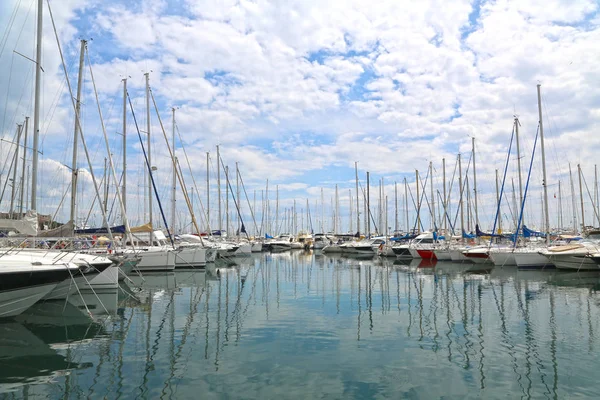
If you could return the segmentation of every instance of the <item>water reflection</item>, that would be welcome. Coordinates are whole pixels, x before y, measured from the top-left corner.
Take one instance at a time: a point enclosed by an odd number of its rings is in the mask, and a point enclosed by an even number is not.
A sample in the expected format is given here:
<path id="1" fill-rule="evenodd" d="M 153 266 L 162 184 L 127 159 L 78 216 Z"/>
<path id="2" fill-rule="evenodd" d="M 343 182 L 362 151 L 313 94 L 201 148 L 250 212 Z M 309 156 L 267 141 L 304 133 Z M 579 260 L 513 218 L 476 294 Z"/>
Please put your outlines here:
<path id="1" fill-rule="evenodd" d="M 600 300 L 598 294 L 600 275 L 592 273 L 562 273 L 558 271 L 521 271 L 512 268 L 494 269 L 466 264 L 355 258 L 287 252 L 260 255 L 232 263 L 215 265 L 204 270 L 179 271 L 130 277 L 132 281 L 114 297 L 107 296 L 105 313 L 111 317 L 102 320 L 102 306 L 90 309 L 94 320 L 75 303 L 54 322 L 56 329 L 69 332 L 68 336 L 50 339 L 51 304 L 41 304 L 36 316 L 2 325 L 3 350 L 0 380 L 18 397 L 27 397 L 33 393 L 49 397 L 85 397 L 188 398 L 203 394 L 219 397 L 272 398 L 342 397 L 346 398 L 391 397 L 542 397 L 593 396 L 600 388 L 596 378 Z M 29 374 L 8 365 L 31 365 Z M 14 355 L 19 346 L 29 351 Z"/>

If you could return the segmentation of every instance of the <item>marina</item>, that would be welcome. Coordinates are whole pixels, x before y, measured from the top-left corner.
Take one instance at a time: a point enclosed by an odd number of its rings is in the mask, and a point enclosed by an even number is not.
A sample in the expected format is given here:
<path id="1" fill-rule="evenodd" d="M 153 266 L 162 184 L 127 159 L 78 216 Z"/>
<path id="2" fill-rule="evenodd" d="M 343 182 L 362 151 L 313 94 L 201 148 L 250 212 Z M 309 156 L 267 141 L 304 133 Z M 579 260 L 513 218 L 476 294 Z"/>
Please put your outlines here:
<path id="1" fill-rule="evenodd" d="M 191 398 L 201 393 L 204 398 L 274 398 L 372 398 L 387 397 L 434 398 L 499 398 L 509 394 L 525 398 L 593 397 L 600 390 L 597 375 L 600 317 L 600 275 L 587 272 L 523 271 L 511 266 L 480 273 L 470 264 L 439 262 L 433 264 L 378 258 L 366 259 L 299 251 L 278 253 L 263 253 L 229 265 L 218 265 L 202 270 L 153 273 L 101 296 L 105 309 L 96 306 L 90 317 L 72 302 L 41 302 L 13 321 L 1 323 L 0 385 L 4 398 Z"/>

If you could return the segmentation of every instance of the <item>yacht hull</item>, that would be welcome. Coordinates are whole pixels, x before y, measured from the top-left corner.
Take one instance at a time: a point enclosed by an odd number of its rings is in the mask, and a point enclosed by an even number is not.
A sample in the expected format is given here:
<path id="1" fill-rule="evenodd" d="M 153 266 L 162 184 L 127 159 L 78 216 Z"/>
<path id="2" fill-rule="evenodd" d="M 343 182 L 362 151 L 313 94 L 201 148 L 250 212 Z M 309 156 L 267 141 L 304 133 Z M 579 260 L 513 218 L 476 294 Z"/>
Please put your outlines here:
<path id="1" fill-rule="evenodd" d="M 553 263 L 546 257 L 536 252 L 515 252 L 514 255 L 515 261 L 518 268 L 525 269 L 550 268 L 554 267 Z"/>

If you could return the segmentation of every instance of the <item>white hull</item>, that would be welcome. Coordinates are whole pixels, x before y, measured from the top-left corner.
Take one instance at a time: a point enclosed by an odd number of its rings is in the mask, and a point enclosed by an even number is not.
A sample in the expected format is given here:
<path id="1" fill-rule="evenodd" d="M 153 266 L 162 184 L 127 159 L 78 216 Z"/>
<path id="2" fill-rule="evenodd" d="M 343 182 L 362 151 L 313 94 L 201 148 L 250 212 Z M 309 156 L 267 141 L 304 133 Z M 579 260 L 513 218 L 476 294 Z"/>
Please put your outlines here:
<path id="1" fill-rule="evenodd" d="M 320 241 L 318 241 L 313 243 L 312 248 L 315 250 L 322 250 L 326 246 L 324 242 Z"/>
<path id="2" fill-rule="evenodd" d="M 583 255 L 574 255 L 562 254 L 556 255 L 552 254 L 554 255 L 547 256 L 552 263 L 559 269 L 574 270 L 578 271 L 581 270 L 589 270 L 600 271 L 600 266 L 590 258 Z"/>
<path id="3" fill-rule="evenodd" d="M 33 305 L 56 287 L 57 283 L 50 283 L 45 284 L 0 292 L 0 318 L 10 317 L 18 315 Z"/>
<path id="4" fill-rule="evenodd" d="M 413 259 L 421 259 L 421 255 L 418 253 L 417 249 L 413 247 L 409 247 L 409 251 Z"/>
<path id="5" fill-rule="evenodd" d="M 235 253 L 238 256 L 249 256 L 252 252 L 252 245 L 249 243 L 241 243 Z"/>
<path id="6" fill-rule="evenodd" d="M 100 289 L 114 289 L 118 288 L 119 274 L 119 267 L 115 266 L 111 266 L 100 273 L 94 273 L 82 275 L 78 272 L 74 272 L 74 278 L 70 277 L 57 284 L 54 289 L 44 296 L 42 300 L 61 300 L 69 298 L 79 290 Z"/>
<path id="7" fill-rule="evenodd" d="M 134 267 L 135 270 L 140 271 L 166 271 L 175 269 L 175 259 L 174 255 L 171 251 L 164 250 L 160 251 L 139 251 L 140 260 L 138 264 Z"/>
<path id="8" fill-rule="evenodd" d="M 512 250 L 507 250 L 505 251 L 491 251 L 489 256 L 494 265 L 502 267 L 503 266 L 517 266 L 516 261 Z"/>
<path id="9" fill-rule="evenodd" d="M 175 259 L 175 268 L 188 268 L 201 267 L 206 265 L 206 257 L 207 249 L 199 246 L 185 246 L 187 247 L 182 247 L 177 251 L 173 252 Z"/>
<path id="10" fill-rule="evenodd" d="M 251 251 L 254 253 L 257 253 L 262 252 L 262 243 L 260 242 L 255 242 L 257 243 L 253 243 L 251 247 Z"/>
<path id="11" fill-rule="evenodd" d="M 438 261 L 451 261 L 451 257 L 450 250 L 448 249 L 436 249 L 435 248 L 434 253 Z"/>
<path id="12" fill-rule="evenodd" d="M 392 248 L 388 246 L 383 246 L 385 247 L 378 252 L 380 256 L 385 257 L 396 257 L 396 254 L 394 253 Z"/>
<path id="13" fill-rule="evenodd" d="M 532 251 L 528 252 L 515 252 L 514 254 L 516 265 L 520 268 L 541 268 L 552 267 L 553 263 L 546 257 L 536 251 Z"/>
<path id="14" fill-rule="evenodd" d="M 456 262 L 470 262 L 470 260 L 462 254 L 463 253 L 461 252 L 465 250 L 457 249 L 452 249 L 454 250 L 450 250 L 450 253 L 451 261 Z"/>
<path id="15" fill-rule="evenodd" d="M 328 245 L 322 248 L 323 253 L 342 253 L 342 249 L 340 246 L 336 245 Z"/>

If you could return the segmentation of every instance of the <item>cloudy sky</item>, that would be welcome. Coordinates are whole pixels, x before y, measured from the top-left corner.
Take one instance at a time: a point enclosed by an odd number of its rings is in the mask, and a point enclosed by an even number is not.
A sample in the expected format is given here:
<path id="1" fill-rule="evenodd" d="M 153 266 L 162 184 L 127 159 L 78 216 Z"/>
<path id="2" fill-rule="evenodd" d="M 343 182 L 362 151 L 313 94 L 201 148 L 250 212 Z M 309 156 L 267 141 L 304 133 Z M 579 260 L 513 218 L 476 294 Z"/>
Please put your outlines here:
<path id="1" fill-rule="evenodd" d="M 313 228 L 320 232 L 324 213 L 326 230 L 332 229 L 331 205 L 336 183 L 339 187 L 340 229 L 349 230 L 349 188 L 354 194 L 354 161 L 358 162 L 361 184 L 364 188 L 366 170 L 371 173 L 371 210 L 378 225 L 378 181 L 383 178 L 388 201 L 389 225 L 395 226 L 394 181 L 399 183 L 399 226 L 405 229 L 404 178 L 410 183 L 412 195 L 416 196 L 415 169 L 425 178 L 430 160 L 433 164 L 434 190 L 442 192 L 442 158 L 446 159 L 448 188 L 454 172 L 458 152 L 463 156 L 463 175 L 467 170 L 473 136 L 476 140 L 476 163 L 480 224 L 491 230 L 495 211 L 495 169 L 502 179 L 515 114 L 520 118 L 523 178 L 525 182 L 538 123 L 536 84 L 542 84 L 551 226 L 558 226 L 558 184 L 561 180 L 563 226 L 573 225 L 573 199 L 579 208 L 578 164 L 582 164 L 586 224 L 591 225 L 595 214 L 584 183 L 594 198 L 594 165 L 600 142 L 597 132 L 600 119 L 599 68 L 600 19 L 597 0 L 498 1 L 289 1 L 50 0 L 72 87 L 76 88 L 79 39 L 89 40 L 83 91 L 83 127 L 97 177 L 101 180 L 105 154 L 88 60 L 91 64 L 118 174 L 121 168 L 122 79 L 126 76 L 135 112 L 145 140 L 144 72 L 150 72 L 150 82 L 167 134 L 171 135 L 171 107 L 176 107 L 177 128 L 182 137 L 202 201 L 206 203 L 206 151 L 211 155 L 211 226 L 218 226 L 216 210 L 216 147 L 219 143 L 224 163 L 234 170 L 237 161 L 252 205 L 256 190 L 258 226 L 261 218 L 261 196 L 268 178 L 272 219 L 275 215 L 275 187 L 279 184 L 280 216 L 297 200 L 298 226 L 309 198 Z M 69 195 L 59 208 L 63 195 L 68 192 L 74 118 L 48 11 L 45 3 L 41 138 L 42 154 L 38 208 L 65 220 Z M 0 44 L 0 122 L 4 140 L 13 140 L 17 124 L 32 113 L 33 63 L 14 52 L 34 58 L 35 0 L 8 0 L 0 3 L 0 23 L 3 35 Z M 128 112 L 128 202 L 132 220 L 143 223 L 143 165 L 135 126 Z M 153 162 L 158 168 L 156 180 L 162 200 L 168 204 L 170 179 L 169 162 L 158 119 L 152 114 Z M 529 225 L 541 227 L 541 154 L 538 148 L 532 169 L 526 218 Z M 99 221 L 99 210 L 92 206 L 93 190 L 88 173 L 82 172 L 77 216 L 84 218 L 92 209 L 90 223 Z M 518 196 L 515 146 L 508 168 L 502 212 L 508 225 L 514 213 L 512 179 Z M 2 142 L 2 185 L 14 152 L 8 143 Z M 450 206 L 451 220 L 455 219 L 459 185 L 455 176 Z M 187 219 L 183 199 L 178 198 L 178 225 L 185 226 Z M 193 186 L 182 150 L 177 151 L 188 185 Z M 413 225 L 416 213 L 409 197 L 409 225 Z M 2 210 L 9 208 L 10 184 L 2 201 Z M 89 170 L 84 154 L 80 151 L 79 168 Z M 469 167 L 471 204 L 474 200 L 472 167 Z M 571 194 L 569 162 L 573 171 L 575 199 Z M 242 213 L 249 220 L 248 202 L 244 199 Z M 424 228 L 431 225 L 425 204 Z M 326 204 L 321 207 L 321 187 Z"/>

